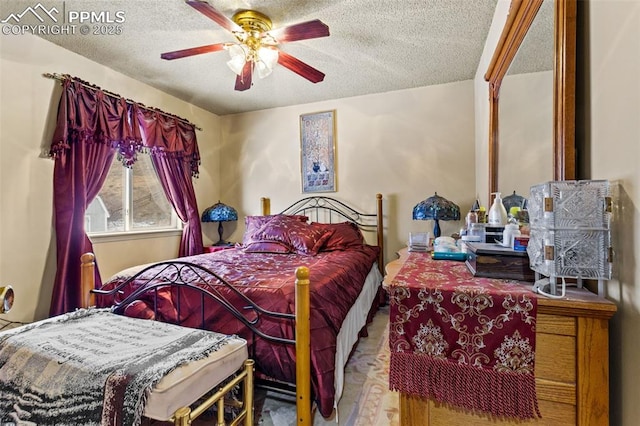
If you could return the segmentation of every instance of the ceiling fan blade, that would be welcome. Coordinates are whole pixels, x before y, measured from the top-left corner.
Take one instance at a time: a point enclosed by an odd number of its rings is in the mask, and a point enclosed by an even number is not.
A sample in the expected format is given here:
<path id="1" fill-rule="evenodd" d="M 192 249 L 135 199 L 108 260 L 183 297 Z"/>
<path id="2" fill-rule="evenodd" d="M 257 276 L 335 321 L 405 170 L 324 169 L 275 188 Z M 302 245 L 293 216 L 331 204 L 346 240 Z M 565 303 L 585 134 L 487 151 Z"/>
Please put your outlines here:
<path id="1" fill-rule="evenodd" d="M 253 65 L 251 61 L 247 61 L 243 67 L 242 74 L 237 76 L 236 80 L 235 89 L 237 91 L 244 91 L 250 88 L 252 83 L 252 71 Z"/>
<path id="2" fill-rule="evenodd" d="M 294 57 L 282 51 L 279 50 L 278 63 L 294 72 L 312 82 L 317 83 L 323 81 L 325 74 L 314 68 Z"/>
<path id="3" fill-rule="evenodd" d="M 241 27 L 232 20 L 214 8 L 208 3 L 206 1 L 194 0 L 188 0 L 185 2 L 215 22 L 222 27 L 226 29 L 231 32 L 243 31 Z"/>
<path id="4" fill-rule="evenodd" d="M 316 19 L 314 20 L 283 27 L 268 31 L 265 33 L 276 39 L 278 43 L 283 43 L 307 39 L 329 36 L 329 27 L 321 21 Z"/>
<path id="5" fill-rule="evenodd" d="M 207 45 L 174 51 L 162 53 L 160 58 L 168 60 L 178 59 L 190 56 L 213 52 L 219 51 L 224 49 L 227 43 L 219 43 L 217 44 Z"/>

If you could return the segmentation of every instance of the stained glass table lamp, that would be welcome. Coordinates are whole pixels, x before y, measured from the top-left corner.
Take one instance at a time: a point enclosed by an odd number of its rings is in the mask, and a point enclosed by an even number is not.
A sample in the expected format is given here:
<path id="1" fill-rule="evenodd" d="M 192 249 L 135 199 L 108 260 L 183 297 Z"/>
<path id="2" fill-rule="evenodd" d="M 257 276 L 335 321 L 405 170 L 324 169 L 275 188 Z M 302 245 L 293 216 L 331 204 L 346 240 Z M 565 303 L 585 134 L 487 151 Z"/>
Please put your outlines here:
<path id="1" fill-rule="evenodd" d="M 441 234 L 439 223 L 440 220 L 460 220 L 460 209 L 456 204 L 440 196 L 436 192 L 435 195 L 428 198 L 418 203 L 413 210 L 413 220 L 433 220 L 435 221 L 433 233 L 435 238 L 439 237 Z"/>
<path id="2" fill-rule="evenodd" d="M 231 244 L 222 240 L 223 232 L 223 222 L 234 221 L 238 221 L 238 215 L 235 209 L 218 201 L 218 202 L 204 211 L 201 218 L 202 222 L 219 222 L 218 229 L 219 241 L 214 244 L 214 246 L 223 246 Z"/>

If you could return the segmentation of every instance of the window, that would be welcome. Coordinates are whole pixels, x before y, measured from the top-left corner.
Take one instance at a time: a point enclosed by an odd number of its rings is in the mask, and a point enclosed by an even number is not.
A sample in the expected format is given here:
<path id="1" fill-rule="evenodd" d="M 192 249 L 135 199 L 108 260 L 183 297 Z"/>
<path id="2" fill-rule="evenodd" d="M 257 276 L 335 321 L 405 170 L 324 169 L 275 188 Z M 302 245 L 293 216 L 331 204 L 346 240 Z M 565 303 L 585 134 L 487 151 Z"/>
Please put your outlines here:
<path id="1" fill-rule="evenodd" d="M 149 155 L 139 155 L 135 164 L 130 168 L 124 167 L 118 159 L 114 158 L 108 175 L 103 186 L 98 195 L 89 205 L 85 214 L 85 231 L 89 234 L 105 234 L 180 229 L 180 222 L 166 196 L 154 169 Z"/>

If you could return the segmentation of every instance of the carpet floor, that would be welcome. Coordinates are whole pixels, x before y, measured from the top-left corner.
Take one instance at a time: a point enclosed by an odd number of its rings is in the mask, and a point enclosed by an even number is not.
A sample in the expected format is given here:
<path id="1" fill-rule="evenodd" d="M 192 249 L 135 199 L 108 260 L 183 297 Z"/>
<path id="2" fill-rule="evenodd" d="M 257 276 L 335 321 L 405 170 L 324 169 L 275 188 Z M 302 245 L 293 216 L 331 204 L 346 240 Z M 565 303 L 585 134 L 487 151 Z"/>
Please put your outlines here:
<path id="1" fill-rule="evenodd" d="M 368 328 L 368 337 L 361 338 L 345 369 L 345 387 L 336 412 L 329 418 L 325 419 L 318 412 L 314 413 L 314 426 L 329 425 L 355 426 L 359 425 L 376 426 L 399 426 L 399 401 L 398 394 L 389 390 L 388 385 L 390 354 L 388 340 L 389 311 L 387 306 L 381 308 Z M 257 388 L 255 397 L 256 411 L 256 424 L 262 426 L 284 426 L 296 424 L 295 402 Z"/>

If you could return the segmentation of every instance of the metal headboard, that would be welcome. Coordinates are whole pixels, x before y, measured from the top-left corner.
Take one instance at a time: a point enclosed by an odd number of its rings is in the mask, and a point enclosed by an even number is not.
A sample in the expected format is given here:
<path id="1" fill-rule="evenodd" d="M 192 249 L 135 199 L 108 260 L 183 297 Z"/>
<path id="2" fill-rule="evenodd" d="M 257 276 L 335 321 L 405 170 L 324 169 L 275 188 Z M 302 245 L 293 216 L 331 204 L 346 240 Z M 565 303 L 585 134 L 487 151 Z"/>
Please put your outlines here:
<path id="1" fill-rule="evenodd" d="M 376 213 L 363 213 L 341 201 L 331 197 L 323 196 L 310 196 L 299 200 L 282 210 L 279 214 L 298 214 L 307 216 L 311 222 L 334 223 L 343 222 L 347 221 L 356 224 L 363 232 L 376 232 L 376 243 L 380 250 L 378 261 L 380 272 L 384 274 L 384 249 L 383 224 L 382 195 L 378 193 L 376 196 Z M 263 215 L 270 215 L 270 200 L 267 198 L 261 198 Z"/>

